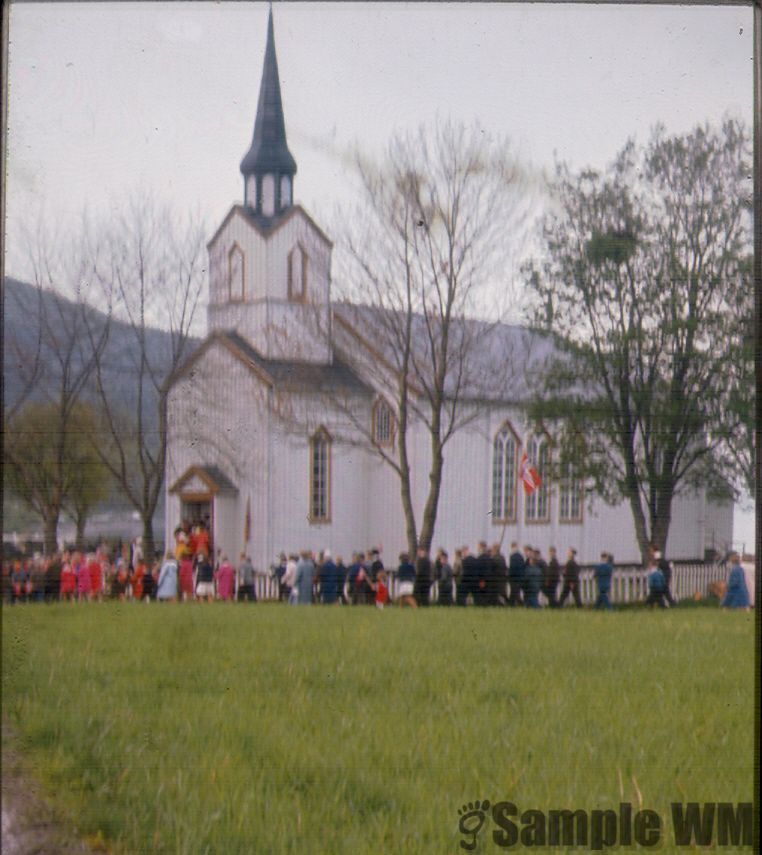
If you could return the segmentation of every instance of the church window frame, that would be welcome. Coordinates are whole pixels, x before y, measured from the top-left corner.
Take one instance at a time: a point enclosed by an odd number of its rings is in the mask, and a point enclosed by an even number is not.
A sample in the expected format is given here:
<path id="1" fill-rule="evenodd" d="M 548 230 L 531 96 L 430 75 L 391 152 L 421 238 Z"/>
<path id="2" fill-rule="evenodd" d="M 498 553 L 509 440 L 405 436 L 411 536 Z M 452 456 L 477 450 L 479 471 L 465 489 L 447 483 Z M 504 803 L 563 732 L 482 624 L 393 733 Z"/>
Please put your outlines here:
<path id="1" fill-rule="evenodd" d="M 287 271 L 288 299 L 292 302 L 305 303 L 307 295 L 308 266 L 308 255 L 301 243 L 297 243 L 287 255 Z"/>
<path id="2" fill-rule="evenodd" d="M 309 447 L 309 463 L 310 467 L 309 492 L 309 519 L 312 524 L 321 524 L 331 522 L 331 485 L 332 441 L 330 434 L 324 427 L 320 427 L 310 438 Z"/>
<path id="3" fill-rule="evenodd" d="M 520 442 L 518 435 L 510 423 L 506 420 L 496 433 L 493 442 L 492 477 L 492 521 L 495 525 L 515 522 L 517 514 L 517 504 L 516 499 L 518 472 L 518 457 Z"/>
<path id="4" fill-rule="evenodd" d="M 551 441 L 547 431 L 539 430 L 529 436 L 524 447 L 530 464 L 540 476 L 541 486 L 525 497 L 525 505 L 524 510 L 525 522 L 529 524 L 546 524 L 550 522 L 551 514 L 550 466 L 551 462 Z"/>
<path id="5" fill-rule="evenodd" d="M 384 398 L 378 398 L 373 405 L 371 414 L 372 420 L 372 439 L 375 444 L 382 447 L 392 447 L 396 432 L 396 421 L 393 409 Z"/>
<path id="6" fill-rule="evenodd" d="M 228 251 L 228 274 L 227 278 L 228 292 L 228 301 L 238 303 L 244 302 L 245 296 L 245 256 L 242 249 L 238 243 L 235 241 Z M 236 258 L 239 262 L 239 269 L 237 273 L 234 268 Z M 234 280 L 237 276 L 237 284 Z"/>

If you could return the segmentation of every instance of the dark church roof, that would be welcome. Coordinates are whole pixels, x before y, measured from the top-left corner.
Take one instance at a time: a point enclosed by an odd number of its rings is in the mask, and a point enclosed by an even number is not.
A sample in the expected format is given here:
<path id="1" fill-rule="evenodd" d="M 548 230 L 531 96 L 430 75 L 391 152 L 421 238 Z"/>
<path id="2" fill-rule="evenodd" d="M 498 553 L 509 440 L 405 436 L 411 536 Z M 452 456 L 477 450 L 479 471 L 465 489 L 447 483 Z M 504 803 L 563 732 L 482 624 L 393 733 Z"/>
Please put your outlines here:
<path id="1" fill-rule="evenodd" d="M 266 172 L 294 175 L 297 170 L 296 162 L 287 147 L 285 125 L 275 48 L 272 9 L 270 9 L 266 47 L 258 104 L 251 146 L 241 162 L 240 169 L 244 176 L 254 173 L 261 174 Z"/>
<path id="2" fill-rule="evenodd" d="M 329 392 L 349 394 L 360 393 L 370 394 L 370 390 L 350 368 L 343 361 L 336 359 L 329 365 L 292 361 L 268 359 L 259 354 L 244 338 L 234 331 L 228 331 L 222 334 L 226 338 L 270 379 L 277 388 L 290 391 Z"/>

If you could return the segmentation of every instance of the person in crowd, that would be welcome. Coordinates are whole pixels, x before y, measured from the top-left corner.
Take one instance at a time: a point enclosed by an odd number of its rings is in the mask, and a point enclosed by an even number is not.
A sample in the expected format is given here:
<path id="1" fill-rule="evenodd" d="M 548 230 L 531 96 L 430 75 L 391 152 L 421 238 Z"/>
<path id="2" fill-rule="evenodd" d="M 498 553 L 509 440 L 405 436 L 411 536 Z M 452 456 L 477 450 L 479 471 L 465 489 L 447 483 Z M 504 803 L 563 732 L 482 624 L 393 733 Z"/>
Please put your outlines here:
<path id="1" fill-rule="evenodd" d="M 76 599 L 76 575 L 72 566 L 71 559 L 71 554 L 66 550 L 63 555 L 63 559 L 61 567 L 60 586 L 60 599 L 72 602 Z"/>
<path id="2" fill-rule="evenodd" d="M 428 551 L 425 547 L 418 547 L 417 553 L 415 587 L 414 596 L 419 607 L 428 606 L 430 599 L 430 593 L 432 582 L 432 566 Z"/>
<path id="3" fill-rule="evenodd" d="M 651 553 L 664 577 L 664 597 L 666 604 L 671 608 L 675 606 L 676 602 L 673 597 L 671 591 L 672 565 L 654 545 L 651 545 Z"/>
<path id="4" fill-rule="evenodd" d="M 721 604 L 722 608 L 735 609 L 744 609 L 748 610 L 750 607 L 750 599 L 745 574 L 740 562 L 740 555 L 736 552 L 732 552 L 728 558 L 728 563 L 731 568 L 728 578 L 726 592 Z"/>
<path id="5" fill-rule="evenodd" d="M 438 588 L 438 604 L 444 606 L 451 606 L 453 603 L 453 573 L 452 568 L 449 563 L 448 554 L 445 549 L 439 548 L 436 560 Z"/>
<path id="6" fill-rule="evenodd" d="M 183 550 L 182 556 L 179 560 L 178 572 L 179 590 L 180 599 L 183 601 L 188 601 L 193 599 L 194 591 L 194 571 L 192 557 L 189 550 Z"/>
<path id="7" fill-rule="evenodd" d="M 199 521 L 194 525 L 189 538 L 189 543 L 193 554 L 203 553 L 208 557 L 211 557 L 210 548 L 210 537 L 208 529 L 203 521 Z"/>
<path id="8" fill-rule="evenodd" d="M 455 584 L 455 601 L 458 602 L 459 593 L 461 584 L 463 568 L 462 557 L 462 552 L 461 548 L 454 549 L 454 557 L 452 567 L 454 586 Z"/>
<path id="9" fill-rule="evenodd" d="M 101 600 L 103 591 L 103 581 L 104 577 L 103 568 L 98 552 L 91 554 L 88 559 L 87 566 L 87 571 L 90 576 L 90 599 L 95 600 Z"/>
<path id="10" fill-rule="evenodd" d="M 511 542 L 511 552 L 509 558 L 508 578 L 510 590 L 508 600 L 508 605 L 513 607 L 522 605 L 522 591 L 524 572 L 526 562 L 524 556 L 519 549 L 518 542 Z"/>
<path id="11" fill-rule="evenodd" d="M 323 604 L 337 604 L 339 597 L 339 574 L 337 566 L 332 559 L 332 555 L 329 549 L 323 550 L 323 560 L 319 572 L 320 594 L 320 599 Z"/>
<path id="12" fill-rule="evenodd" d="M 354 577 L 353 594 L 353 602 L 357 605 L 366 605 L 373 603 L 371 582 L 368 576 L 368 570 L 366 567 L 366 557 L 364 553 L 358 551 L 357 558 L 357 569 Z"/>
<path id="13" fill-rule="evenodd" d="M 142 536 L 138 535 L 134 539 L 131 544 L 131 550 L 129 566 L 134 570 L 138 563 L 143 561 L 143 557 Z"/>
<path id="14" fill-rule="evenodd" d="M 664 596 L 666 586 L 664 576 L 657 559 L 656 553 L 652 553 L 649 563 L 647 578 L 648 593 L 646 601 L 646 606 L 657 606 L 661 608 L 666 608 Z"/>
<path id="15" fill-rule="evenodd" d="M 168 550 L 160 568 L 157 583 L 156 599 L 160 601 L 176 601 L 177 597 L 178 567 L 177 561 L 172 550 Z"/>
<path id="16" fill-rule="evenodd" d="M 594 576 L 597 588 L 597 597 L 594 606 L 595 609 L 601 609 L 612 610 L 612 606 L 609 598 L 609 594 L 611 587 L 611 582 L 613 571 L 613 557 L 608 552 L 602 552 L 600 562 L 594 566 Z"/>
<path id="17" fill-rule="evenodd" d="M 196 556 L 195 564 L 196 586 L 196 597 L 200 600 L 205 600 L 210 603 L 214 600 L 214 571 L 207 553 L 199 552 Z"/>
<path id="18" fill-rule="evenodd" d="M 345 590 L 347 577 L 347 569 L 344 564 L 342 556 L 337 556 L 336 562 L 337 568 L 337 575 L 338 595 L 340 603 L 347 606 L 349 603 Z"/>
<path id="19" fill-rule="evenodd" d="M 44 600 L 47 602 L 53 602 L 58 600 L 60 595 L 60 584 L 62 565 L 62 555 L 56 552 L 49 561 L 45 570 L 44 585 Z"/>
<path id="20" fill-rule="evenodd" d="M 92 577 L 88 567 L 88 562 L 85 557 L 78 553 L 75 563 L 75 567 L 77 576 L 77 586 L 78 600 L 82 602 L 91 598 L 92 584 Z"/>
<path id="21" fill-rule="evenodd" d="M 30 572 L 30 600 L 33 602 L 40 602 L 44 601 L 45 595 L 45 579 L 48 562 L 43 556 L 37 555 L 31 563 Z"/>
<path id="22" fill-rule="evenodd" d="M 28 597 L 27 589 L 29 584 L 29 574 L 24 562 L 18 560 L 14 562 L 13 569 L 11 573 L 12 597 L 12 602 L 18 603 L 27 601 Z"/>
<path id="23" fill-rule="evenodd" d="M 549 559 L 547 563 L 543 559 L 538 549 L 537 554 L 538 562 L 543 576 L 542 585 L 542 591 L 548 602 L 550 608 L 558 608 L 557 593 L 557 589 L 560 578 L 560 566 L 557 557 L 557 552 L 555 547 L 549 547 Z"/>
<path id="24" fill-rule="evenodd" d="M 475 557 L 470 554 L 469 546 L 465 545 L 461 548 L 462 564 L 462 570 L 461 583 L 458 588 L 457 599 L 457 605 L 462 606 L 467 606 L 469 595 L 473 602 L 476 603 L 478 598 L 478 565 Z"/>
<path id="25" fill-rule="evenodd" d="M 181 561 L 184 556 L 191 553 L 192 549 L 189 542 L 189 537 L 183 526 L 179 524 L 174 531 L 175 545 L 174 555 L 177 562 Z"/>
<path id="26" fill-rule="evenodd" d="M 254 579 L 254 569 L 250 557 L 244 553 L 240 553 L 238 572 L 238 601 L 257 602 L 257 597 Z"/>
<path id="27" fill-rule="evenodd" d="M 133 566 L 129 584 L 131 589 L 131 595 L 134 600 L 140 602 L 143 598 L 143 580 L 145 573 L 145 562 L 142 556 L 142 550 L 136 562 Z"/>
<path id="28" fill-rule="evenodd" d="M 399 554 L 399 564 L 397 572 L 397 604 L 401 606 L 417 607 L 417 603 L 414 595 L 416 574 L 415 567 L 409 560 L 409 556 L 405 551 Z"/>
<path id="29" fill-rule="evenodd" d="M 389 600 L 388 587 L 387 589 L 386 579 L 387 579 L 385 570 L 382 567 L 378 572 L 374 585 L 375 596 L 374 599 L 376 608 L 383 609 Z"/>
<path id="30" fill-rule="evenodd" d="M 214 573 L 214 579 L 216 583 L 217 592 L 217 596 L 220 600 L 227 601 L 232 601 L 234 596 L 235 580 L 235 572 L 226 555 L 222 555 L 219 566 Z"/>
<path id="31" fill-rule="evenodd" d="M 300 554 L 300 559 L 297 565 L 294 583 L 294 588 L 296 592 L 296 604 L 301 605 L 307 605 L 312 603 L 313 579 L 315 572 L 315 566 L 309 550 L 303 550 Z"/>
<path id="32" fill-rule="evenodd" d="M 526 561 L 524 569 L 523 582 L 523 592 L 524 606 L 528 608 L 537 609 L 541 607 L 539 601 L 539 595 L 542 584 L 542 570 L 539 564 L 539 559 L 535 558 L 535 550 L 531 547 L 526 547 L 525 550 Z"/>
<path id="33" fill-rule="evenodd" d="M 494 543 L 490 549 L 490 553 L 493 564 L 493 569 L 497 590 L 496 605 L 504 605 L 508 602 L 507 589 L 507 583 L 509 579 L 509 574 L 508 565 L 501 551 L 500 543 Z"/>
<path id="34" fill-rule="evenodd" d="M 380 549 L 374 547 L 370 553 L 370 558 L 371 562 L 370 569 L 370 576 L 373 582 L 377 580 L 379 572 L 385 569 L 380 553 Z"/>
<path id="35" fill-rule="evenodd" d="M 142 578 L 142 598 L 145 602 L 149 602 L 156 597 L 156 574 L 158 571 L 158 561 L 153 569 L 150 564 L 145 564 L 145 571 Z"/>
<path id="36" fill-rule="evenodd" d="M 570 547 L 567 552 L 567 559 L 564 571 L 563 585 L 559 603 L 559 607 L 563 607 L 566 600 L 570 594 L 573 596 L 576 607 L 581 608 L 582 604 L 579 588 L 579 576 L 580 568 L 576 561 L 576 549 Z"/>
<path id="37" fill-rule="evenodd" d="M 283 581 L 286 573 L 288 559 L 285 552 L 281 552 L 278 557 L 273 569 L 273 575 L 277 582 L 278 590 L 278 601 L 287 601 L 288 597 L 288 593 L 285 589 Z"/>
<path id="38" fill-rule="evenodd" d="M 125 558 L 120 558 L 116 566 L 116 572 L 112 574 L 110 589 L 110 594 L 111 598 L 123 601 L 126 599 L 127 586 L 128 582 L 128 576 L 126 562 Z"/>
<path id="39" fill-rule="evenodd" d="M 296 601 L 296 592 L 294 586 L 299 556 L 295 553 L 291 553 L 289 557 L 283 579 L 283 587 L 286 598 L 286 602 L 293 603 Z"/>
<path id="40" fill-rule="evenodd" d="M 497 587 L 495 583 L 493 564 L 486 542 L 480 541 L 477 546 L 476 569 L 476 586 L 473 592 L 474 604 L 478 606 L 490 606 L 496 604 L 497 592 Z"/>

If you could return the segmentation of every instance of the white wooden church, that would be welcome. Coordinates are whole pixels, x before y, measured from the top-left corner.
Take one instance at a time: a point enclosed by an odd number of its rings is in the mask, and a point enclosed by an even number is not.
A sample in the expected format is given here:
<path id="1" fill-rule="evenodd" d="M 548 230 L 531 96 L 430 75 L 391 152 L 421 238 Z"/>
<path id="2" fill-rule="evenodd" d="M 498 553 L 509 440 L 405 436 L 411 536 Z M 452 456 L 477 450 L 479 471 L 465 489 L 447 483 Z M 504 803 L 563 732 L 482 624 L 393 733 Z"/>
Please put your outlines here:
<path id="1" fill-rule="evenodd" d="M 166 483 L 166 543 L 181 520 L 208 520 L 213 545 L 234 560 L 245 550 L 259 570 L 266 570 L 280 551 L 327 548 L 348 559 L 354 550 L 380 546 L 386 563 L 393 566 L 406 541 L 398 477 L 365 436 L 392 454 L 396 418 L 377 368 L 384 358 L 372 345 L 373 308 L 331 302 L 331 240 L 294 199 L 295 160 L 287 145 L 271 11 L 252 144 L 239 165 L 244 181 L 244 203 L 234 204 L 209 242 L 208 337 L 173 378 L 169 399 L 169 432 Z M 629 508 L 583 497 L 580 485 L 569 479 L 557 485 L 544 478 L 540 489 L 525 497 L 519 482 L 519 461 L 524 451 L 542 473 L 553 440 L 527 422 L 518 374 L 495 365 L 495 354 L 524 352 L 529 331 L 500 325 L 491 329 L 497 347 L 480 350 L 483 365 L 472 366 L 473 376 L 495 376 L 495 383 L 473 395 L 476 415 L 448 444 L 433 546 L 450 549 L 480 541 L 532 543 L 542 549 L 576 547 L 581 563 L 596 561 L 602 549 L 611 550 L 619 562 L 640 560 Z M 722 549 L 732 541 L 732 504 L 719 504 L 700 493 L 675 498 L 667 554 L 672 559 L 702 559 L 707 548 Z M 424 425 L 414 423 L 408 432 L 415 512 L 421 515 L 428 485 L 429 441 Z M 351 427 L 365 422 L 365 434 Z"/>

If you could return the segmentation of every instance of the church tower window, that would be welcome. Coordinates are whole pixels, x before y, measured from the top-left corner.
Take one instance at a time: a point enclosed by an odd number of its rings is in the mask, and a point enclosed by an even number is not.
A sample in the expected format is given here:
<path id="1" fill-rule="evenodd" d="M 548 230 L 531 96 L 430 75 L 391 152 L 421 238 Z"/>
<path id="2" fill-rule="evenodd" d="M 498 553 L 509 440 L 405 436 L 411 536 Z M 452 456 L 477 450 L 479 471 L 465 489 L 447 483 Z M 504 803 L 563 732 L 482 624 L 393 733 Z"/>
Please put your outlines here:
<path id="1" fill-rule="evenodd" d="M 284 208 L 291 206 L 291 178 L 287 175 L 281 176 L 280 189 L 280 206 Z"/>
<path id="2" fill-rule="evenodd" d="M 297 245 L 292 249 L 287 258 L 288 268 L 288 300 L 295 302 L 304 302 L 306 299 L 308 267 L 308 257 L 306 252 L 301 245 Z"/>
<path id="3" fill-rule="evenodd" d="M 310 441 L 310 512 L 309 516 L 312 523 L 322 523 L 330 521 L 330 475 L 331 453 L 331 439 L 325 429 L 321 428 L 312 437 Z"/>
<path id="4" fill-rule="evenodd" d="M 394 416 L 391 408 L 384 399 L 380 399 L 373 405 L 372 416 L 372 436 L 375 443 L 381 446 L 391 446 L 394 438 Z"/>
<path id="5" fill-rule="evenodd" d="M 245 278 L 244 259 L 243 252 L 237 244 L 233 244 L 228 254 L 228 278 L 229 300 L 239 302 L 244 300 L 244 288 Z"/>
<path id="6" fill-rule="evenodd" d="M 262 179 L 262 205 L 261 207 L 263 216 L 269 217 L 273 215 L 275 211 L 275 180 L 273 174 L 265 174 Z"/>
<path id="7" fill-rule="evenodd" d="M 510 425 L 506 423 L 496 435 L 493 445 L 492 494 L 492 520 L 496 523 L 502 523 L 515 521 L 516 515 L 516 491 L 517 453 L 518 443 L 517 438 Z"/>

